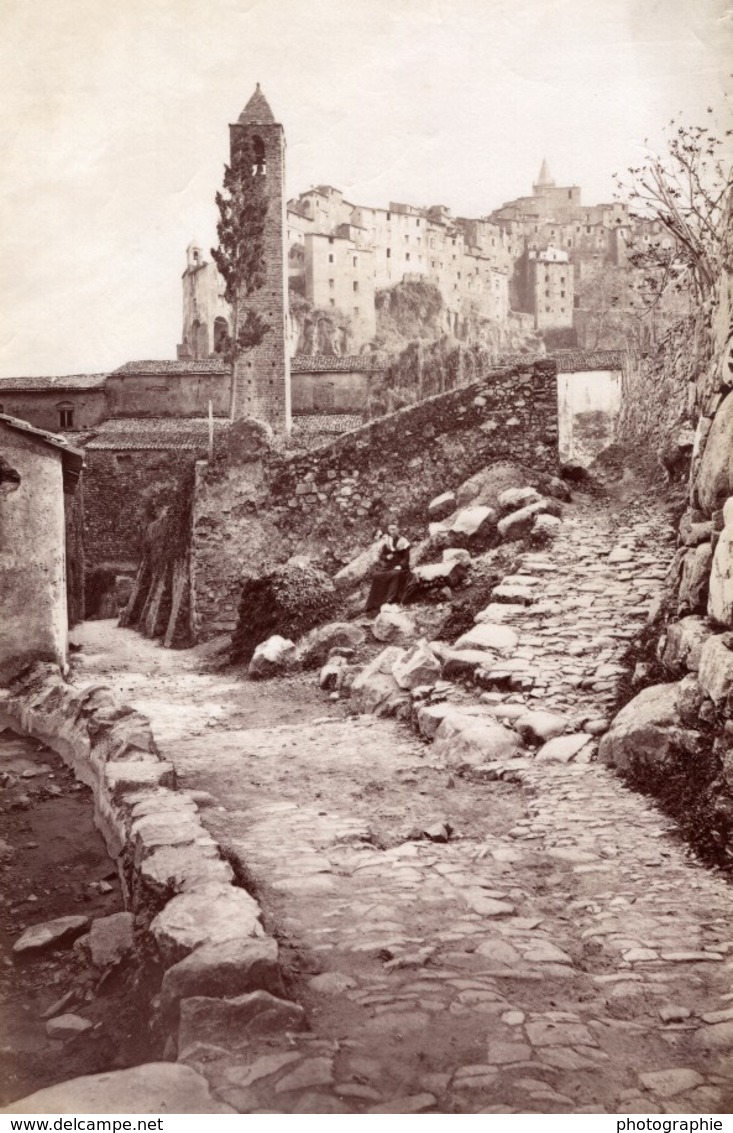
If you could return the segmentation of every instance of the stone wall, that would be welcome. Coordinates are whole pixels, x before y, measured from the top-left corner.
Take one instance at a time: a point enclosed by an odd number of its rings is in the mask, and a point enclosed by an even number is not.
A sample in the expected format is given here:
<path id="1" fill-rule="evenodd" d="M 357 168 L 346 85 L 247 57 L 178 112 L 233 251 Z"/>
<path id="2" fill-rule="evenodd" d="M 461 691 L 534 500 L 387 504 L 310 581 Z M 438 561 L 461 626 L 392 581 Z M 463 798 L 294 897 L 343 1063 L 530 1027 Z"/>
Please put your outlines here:
<path id="1" fill-rule="evenodd" d="M 397 515 L 407 531 L 419 532 L 427 503 L 439 492 L 456 486 L 484 466 L 503 459 L 527 464 L 539 472 L 554 469 L 557 461 L 556 379 L 553 366 L 545 364 L 491 371 L 473 384 L 438 395 L 374 421 L 306 454 L 291 455 L 271 445 L 264 428 L 251 421 L 236 422 L 221 441 L 212 466 L 198 465 L 193 516 L 191 562 L 192 616 L 195 635 L 200 641 L 234 628 L 241 576 L 248 571 L 261 572 L 299 552 L 334 571 L 365 547 L 390 513 Z"/>
<path id="2" fill-rule="evenodd" d="M 182 484 L 191 473 L 196 457 L 195 451 L 134 451 L 120 452 L 87 450 L 85 458 L 86 468 L 83 474 L 84 492 L 86 567 L 87 573 L 97 569 L 134 571 L 142 558 L 146 529 L 175 498 Z"/>
<path id="3" fill-rule="evenodd" d="M 635 405 L 626 405 L 622 436 L 657 446 L 672 476 L 676 470 L 668 455 L 681 447 L 677 435 L 680 421 L 694 425 L 686 508 L 678 527 L 677 550 L 668 575 L 666 596 L 654 613 L 648 635 L 646 662 L 651 668 L 656 687 L 647 687 L 623 709 L 600 746 L 600 757 L 649 784 L 677 817 L 692 825 L 692 842 L 710 860 L 729 868 L 733 851 L 733 554 L 733 224 L 728 227 L 728 242 L 716 305 L 667 340 L 662 354 L 631 375 Z M 686 814 L 677 813 L 667 786 L 670 780 L 683 784 Z M 672 429 L 671 439 L 665 439 L 665 429 Z"/>

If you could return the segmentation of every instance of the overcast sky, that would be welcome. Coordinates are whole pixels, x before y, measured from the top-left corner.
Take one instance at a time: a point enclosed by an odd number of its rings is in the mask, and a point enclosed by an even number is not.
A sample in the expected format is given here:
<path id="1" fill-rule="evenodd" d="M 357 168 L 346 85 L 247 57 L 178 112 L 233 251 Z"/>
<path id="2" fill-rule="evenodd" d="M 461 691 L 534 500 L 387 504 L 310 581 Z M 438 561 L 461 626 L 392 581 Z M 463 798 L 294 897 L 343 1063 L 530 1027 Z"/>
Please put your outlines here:
<path id="1" fill-rule="evenodd" d="M 390 200 L 446 204 L 458 215 L 483 215 L 507 199 L 529 192 L 544 156 L 558 184 L 580 184 L 586 204 L 611 199 L 614 173 L 639 159 L 646 137 L 659 146 L 663 126 L 677 111 L 693 123 L 721 99 L 733 45 L 733 16 L 721 0 L 120 0 L 3 0 L 0 10 L 0 98 L 3 108 L 0 178 L 0 376 L 104 371 L 136 358 L 174 358 L 181 327 L 181 276 L 186 245 L 195 234 L 207 251 L 215 237 L 215 197 L 227 155 L 228 123 L 236 119 L 258 80 L 286 134 L 288 196 L 321 182 L 334 184 L 355 202 L 384 206 Z"/>

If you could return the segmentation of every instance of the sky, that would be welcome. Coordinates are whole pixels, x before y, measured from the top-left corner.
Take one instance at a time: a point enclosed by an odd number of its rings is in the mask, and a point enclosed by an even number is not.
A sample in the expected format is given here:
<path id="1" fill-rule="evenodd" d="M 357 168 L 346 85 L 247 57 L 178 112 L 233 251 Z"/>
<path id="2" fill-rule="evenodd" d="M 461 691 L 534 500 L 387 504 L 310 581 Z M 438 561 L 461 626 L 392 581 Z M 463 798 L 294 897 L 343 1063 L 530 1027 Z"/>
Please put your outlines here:
<path id="1" fill-rule="evenodd" d="M 663 146 L 663 128 L 678 112 L 686 122 L 702 122 L 708 107 L 721 105 L 733 54 L 733 11 L 724 0 L 121 0 L 0 0 L 0 101 L 3 107 L 0 180 L 0 376 L 102 372 L 137 358 L 174 358 L 182 321 L 181 281 L 187 244 L 195 236 L 207 251 L 215 240 L 215 197 L 227 158 L 228 131 L 259 81 L 287 138 L 287 195 L 294 196 L 315 184 L 331 183 L 357 203 L 384 207 L 391 200 L 423 205 L 443 203 L 462 216 L 485 215 L 506 200 L 529 193 L 544 156 L 557 183 L 581 185 L 585 204 L 612 199 L 614 173 L 640 161 L 647 141 L 655 150 Z"/>

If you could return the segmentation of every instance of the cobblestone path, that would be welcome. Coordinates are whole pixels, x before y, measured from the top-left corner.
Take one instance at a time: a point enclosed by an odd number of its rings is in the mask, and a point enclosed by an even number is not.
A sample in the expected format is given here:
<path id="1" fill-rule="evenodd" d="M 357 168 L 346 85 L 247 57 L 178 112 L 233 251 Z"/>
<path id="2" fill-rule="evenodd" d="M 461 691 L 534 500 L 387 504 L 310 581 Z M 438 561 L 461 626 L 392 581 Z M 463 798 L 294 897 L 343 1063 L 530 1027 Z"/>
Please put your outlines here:
<path id="1" fill-rule="evenodd" d="M 195 1063 L 223 1099 L 242 1112 L 518 1112 L 725 1113 L 733 1100 L 733 889 L 691 859 L 654 806 L 593 761 L 587 743 L 577 763 L 527 761 L 518 784 L 454 782 L 431 758 L 431 749 L 394 722 L 363 717 L 246 728 L 199 718 L 189 705 L 178 719 L 161 708 L 164 699 L 190 700 L 190 687 L 169 681 L 164 698 L 154 681 L 134 695 L 182 772 L 184 785 L 210 791 L 222 806 L 205 811 L 210 827 L 246 866 L 292 967 L 293 994 L 307 1009 L 310 1030 L 242 1053 L 240 1061 L 215 1057 Z M 490 693 L 484 703 L 531 705 L 561 711 L 592 732 L 613 698 L 625 642 L 642 624 L 674 550 L 655 511 L 640 511 L 623 525 L 596 506 L 574 504 L 551 551 L 525 557 L 510 584 L 532 593 L 532 604 L 510 615 L 521 637 L 510 667 L 515 692 Z M 443 843 L 375 837 L 375 831 L 429 815 L 451 818 L 457 837 Z M 216 678 L 186 676 L 211 685 L 209 701 L 217 701 Z M 372 784 L 357 779 L 365 764 L 371 768 Z M 266 769 L 276 767 L 277 778 L 265 784 Z"/>

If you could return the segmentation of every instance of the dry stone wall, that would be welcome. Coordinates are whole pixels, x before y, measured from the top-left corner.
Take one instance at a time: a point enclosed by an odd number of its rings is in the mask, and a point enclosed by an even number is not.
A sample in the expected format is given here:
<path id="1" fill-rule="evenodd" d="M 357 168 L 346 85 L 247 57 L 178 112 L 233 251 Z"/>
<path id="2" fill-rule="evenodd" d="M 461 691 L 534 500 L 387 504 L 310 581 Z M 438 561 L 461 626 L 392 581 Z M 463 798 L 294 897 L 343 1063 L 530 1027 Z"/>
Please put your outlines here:
<path id="1" fill-rule="evenodd" d="M 554 366 L 542 363 L 492 370 L 473 384 L 441 394 L 373 421 L 317 449 L 296 456 L 274 446 L 263 427 L 249 420 L 233 424 L 210 465 L 198 464 L 191 545 L 192 618 L 196 639 L 203 640 L 234 629 L 241 579 L 248 571 L 261 572 L 297 553 L 305 554 L 333 571 L 370 542 L 389 514 L 396 515 L 408 532 L 420 530 L 428 501 L 495 461 L 508 460 L 529 465 L 536 472 L 551 471 L 557 464 L 557 398 Z"/>
<path id="2" fill-rule="evenodd" d="M 656 437 L 667 470 L 674 475 L 675 455 L 689 446 L 675 435 L 682 404 L 695 431 L 689 442 L 691 453 L 687 506 L 678 527 L 677 550 L 667 578 L 667 594 L 652 618 L 651 658 L 657 684 L 644 690 L 624 708 L 600 746 L 601 759 L 647 779 L 663 797 L 673 776 L 679 782 L 678 803 L 698 811 L 699 844 L 722 863 L 733 860 L 733 498 L 733 222 L 728 226 L 728 244 L 715 307 L 697 316 L 694 333 L 686 338 L 684 327 L 671 337 L 658 361 L 637 374 L 622 427 L 622 437 Z M 663 430 L 672 423 L 674 432 L 665 447 Z M 654 407 L 660 410 L 659 420 L 653 423 Z"/>

